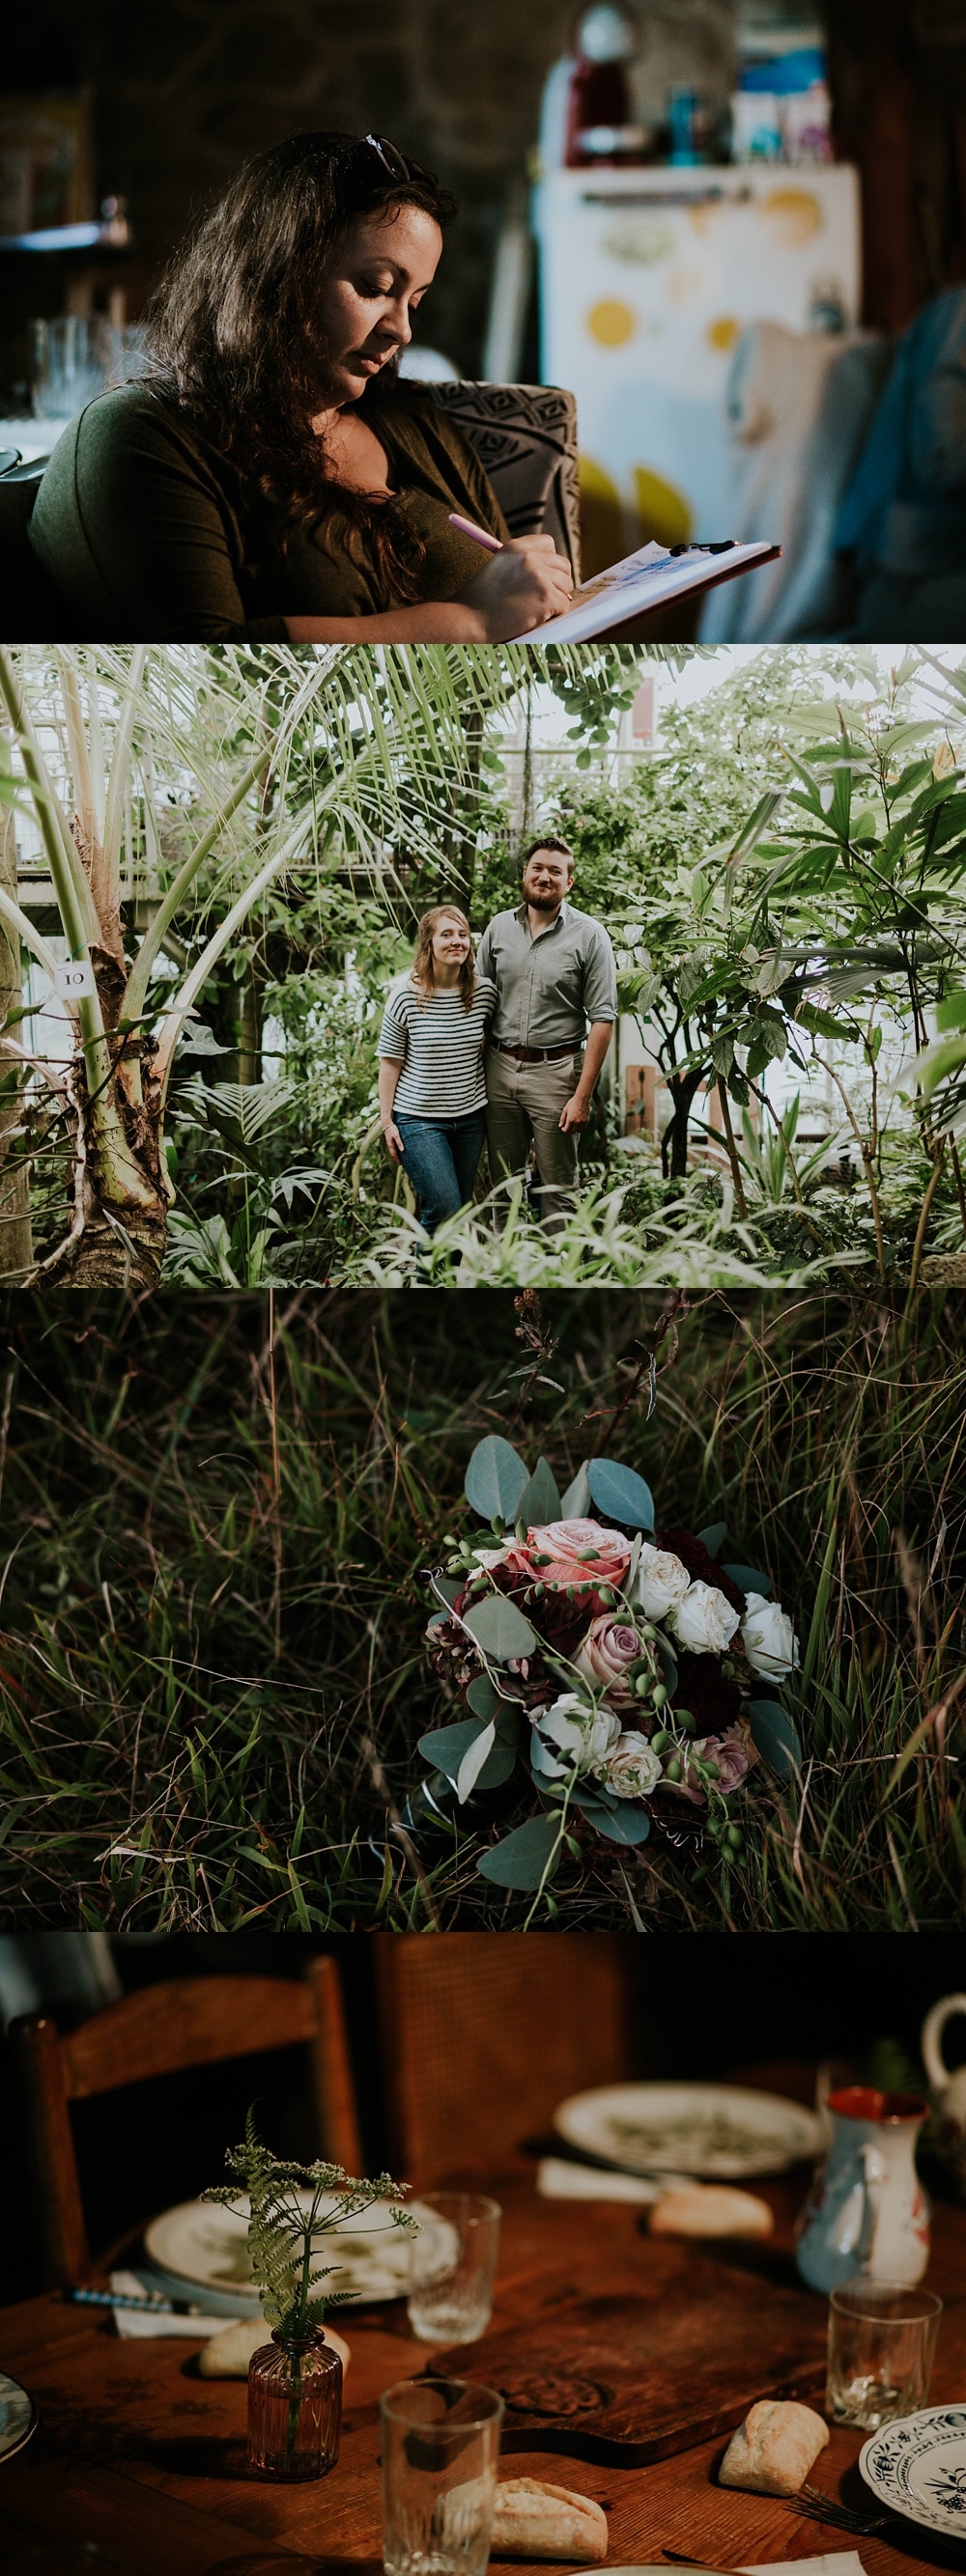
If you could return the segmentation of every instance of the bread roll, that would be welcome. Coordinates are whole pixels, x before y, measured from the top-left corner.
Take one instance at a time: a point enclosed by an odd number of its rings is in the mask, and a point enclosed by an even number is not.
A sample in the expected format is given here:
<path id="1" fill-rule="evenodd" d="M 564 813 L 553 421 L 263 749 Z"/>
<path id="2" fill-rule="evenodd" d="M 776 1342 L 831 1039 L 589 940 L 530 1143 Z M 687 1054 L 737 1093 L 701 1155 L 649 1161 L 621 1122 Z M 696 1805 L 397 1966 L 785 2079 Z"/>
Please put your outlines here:
<path id="1" fill-rule="evenodd" d="M 608 2546 L 608 2525 L 601 2507 L 589 2496 L 526 2477 L 501 2482 L 498 2487 L 491 2548 L 493 2555 L 583 2563 L 604 2561 Z"/>
<path id="2" fill-rule="evenodd" d="M 719 2472 L 719 2482 L 729 2487 L 788 2497 L 796 2495 L 818 2456 L 830 2439 L 828 2427 L 812 2409 L 793 2401 L 760 2401 L 751 2408 L 743 2426 L 733 2435 Z"/>
<path id="3" fill-rule="evenodd" d="M 764 2201 L 744 2191 L 725 2186 L 698 2186 L 692 2189 L 681 2187 L 663 2193 L 653 2208 L 650 2223 L 650 2233 L 698 2237 L 765 2237 L 773 2231 L 774 2221 L 772 2210 Z"/>
<path id="4" fill-rule="evenodd" d="M 247 2378 L 250 2361 L 254 2352 L 270 2342 L 271 2331 L 263 2316 L 253 2320 L 245 2319 L 233 2321 L 223 2330 L 209 2338 L 199 2353 L 198 2366 L 200 2375 L 215 2378 L 235 2377 Z M 345 2373 L 349 2360 L 349 2347 L 340 2337 L 329 2329 L 325 2329 L 324 2340 L 340 2357 Z"/>

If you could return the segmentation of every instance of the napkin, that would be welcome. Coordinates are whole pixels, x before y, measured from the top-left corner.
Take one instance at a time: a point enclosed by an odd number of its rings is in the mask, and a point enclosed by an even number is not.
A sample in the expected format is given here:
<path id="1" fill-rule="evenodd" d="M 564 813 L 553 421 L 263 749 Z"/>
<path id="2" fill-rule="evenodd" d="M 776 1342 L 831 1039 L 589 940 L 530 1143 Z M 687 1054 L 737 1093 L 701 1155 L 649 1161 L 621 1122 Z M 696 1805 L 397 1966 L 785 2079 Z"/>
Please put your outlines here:
<path id="1" fill-rule="evenodd" d="M 788 2576 L 867 2576 L 858 2552 L 850 2550 L 833 2552 L 809 2558 L 786 2562 L 770 2562 L 742 2569 L 741 2576 L 781 2576 L 781 2571 L 788 2570 Z"/>
<path id="2" fill-rule="evenodd" d="M 686 2177 L 675 2174 L 663 2174 L 658 2177 L 639 2177 L 616 2170 L 596 2169 L 553 2157 L 540 2159 L 537 2172 L 537 2191 L 542 2196 L 558 2199 L 604 2200 L 649 2205 L 654 2203 L 673 2187 L 698 2188 Z"/>
<path id="3" fill-rule="evenodd" d="M 119 2335 L 125 2339 L 140 2339 L 172 2336 L 177 2337 L 206 2338 L 224 2329 L 232 2320 L 224 2316 L 205 2313 L 200 2307 L 197 2314 L 181 2315 L 158 2311 L 119 2309 L 111 2311 Z M 138 2273 L 121 2269 L 110 2274 L 110 2288 L 121 2295 L 143 2295 L 156 2289 L 157 2284 L 150 2272 Z"/>

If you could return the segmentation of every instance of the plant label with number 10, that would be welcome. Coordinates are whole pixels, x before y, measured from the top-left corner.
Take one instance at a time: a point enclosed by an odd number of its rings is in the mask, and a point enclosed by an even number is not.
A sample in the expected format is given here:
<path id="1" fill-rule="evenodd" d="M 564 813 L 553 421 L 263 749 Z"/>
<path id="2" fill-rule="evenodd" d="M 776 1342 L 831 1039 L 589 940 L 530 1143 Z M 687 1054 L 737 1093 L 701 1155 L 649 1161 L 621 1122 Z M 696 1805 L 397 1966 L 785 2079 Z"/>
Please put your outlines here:
<path id="1" fill-rule="evenodd" d="M 84 998 L 94 997 L 96 990 L 93 968 L 89 959 L 69 959 L 56 965 L 55 988 L 59 997 L 69 1002 L 76 1002 Z"/>

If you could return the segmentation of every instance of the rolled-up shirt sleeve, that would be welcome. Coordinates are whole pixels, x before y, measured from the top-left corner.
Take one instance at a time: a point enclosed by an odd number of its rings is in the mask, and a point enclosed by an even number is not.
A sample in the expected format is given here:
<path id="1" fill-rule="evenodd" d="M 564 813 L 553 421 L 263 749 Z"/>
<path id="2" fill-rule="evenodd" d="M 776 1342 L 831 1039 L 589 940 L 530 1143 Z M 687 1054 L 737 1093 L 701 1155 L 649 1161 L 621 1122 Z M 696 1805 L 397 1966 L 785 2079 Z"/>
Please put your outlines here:
<path id="1" fill-rule="evenodd" d="M 396 1013 L 392 998 L 385 1005 L 378 1047 L 378 1056 L 398 1062 L 405 1062 L 408 1052 L 408 1031 L 404 1019 Z"/>
<path id="2" fill-rule="evenodd" d="M 594 924 L 589 943 L 584 972 L 583 1001 L 588 1021 L 616 1021 L 618 1016 L 616 961 L 610 937 L 600 924 Z"/>

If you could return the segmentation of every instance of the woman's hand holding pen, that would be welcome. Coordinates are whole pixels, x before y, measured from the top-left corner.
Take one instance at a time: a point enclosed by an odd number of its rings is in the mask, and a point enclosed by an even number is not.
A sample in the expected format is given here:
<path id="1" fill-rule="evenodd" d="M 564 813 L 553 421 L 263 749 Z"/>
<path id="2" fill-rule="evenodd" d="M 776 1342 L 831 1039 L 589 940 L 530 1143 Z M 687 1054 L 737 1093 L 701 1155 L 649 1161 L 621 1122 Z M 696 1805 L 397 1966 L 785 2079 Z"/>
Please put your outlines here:
<path id="1" fill-rule="evenodd" d="M 460 605 L 472 610 L 480 619 L 480 640 L 497 642 L 511 639 L 538 627 L 566 610 L 572 597 L 573 579 L 569 561 L 558 553 L 551 536 L 531 535 L 507 541 L 490 558 L 460 597 Z"/>

